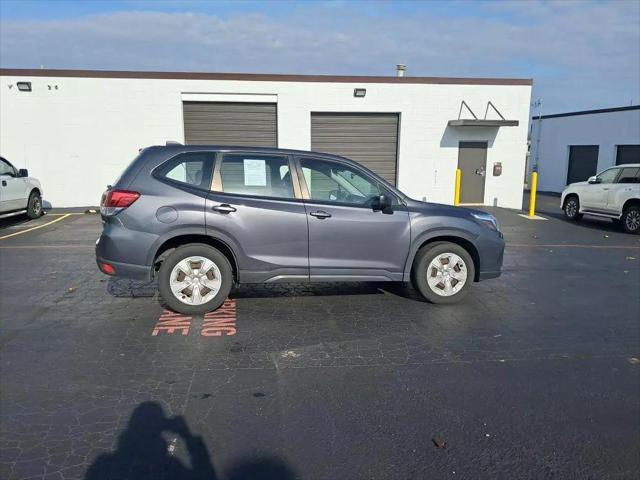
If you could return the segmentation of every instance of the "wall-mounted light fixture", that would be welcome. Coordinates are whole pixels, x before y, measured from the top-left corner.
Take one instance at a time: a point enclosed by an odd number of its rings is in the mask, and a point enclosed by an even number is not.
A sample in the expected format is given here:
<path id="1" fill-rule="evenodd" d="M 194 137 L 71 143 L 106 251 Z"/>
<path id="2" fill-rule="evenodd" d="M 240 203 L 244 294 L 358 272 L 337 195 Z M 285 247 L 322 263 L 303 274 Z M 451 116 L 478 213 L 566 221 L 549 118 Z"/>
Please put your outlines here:
<path id="1" fill-rule="evenodd" d="M 31 92 L 32 90 L 32 86 L 31 82 L 17 82 L 17 87 L 19 91 L 27 92 Z"/>
<path id="2" fill-rule="evenodd" d="M 354 97 L 365 97 L 366 95 L 366 89 L 362 88 L 357 88 L 355 89 L 354 90 Z"/>

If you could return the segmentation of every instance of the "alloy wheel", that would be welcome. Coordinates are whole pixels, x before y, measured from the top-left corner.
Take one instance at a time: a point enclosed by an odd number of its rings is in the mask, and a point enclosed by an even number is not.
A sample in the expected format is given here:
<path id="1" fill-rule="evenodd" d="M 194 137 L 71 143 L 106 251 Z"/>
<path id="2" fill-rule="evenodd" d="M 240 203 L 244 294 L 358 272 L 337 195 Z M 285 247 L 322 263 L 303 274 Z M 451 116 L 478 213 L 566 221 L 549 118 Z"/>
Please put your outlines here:
<path id="1" fill-rule="evenodd" d="M 176 298 L 182 302 L 189 305 L 202 305 L 214 298 L 221 288 L 222 278 L 219 267 L 212 260 L 199 256 L 191 256 L 182 260 L 175 265 L 171 272 L 170 279 L 170 287 L 171 291 Z"/>
<path id="2" fill-rule="evenodd" d="M 625 220 L 625 223 L 628 230 L 633 232 L 637 231 L 640 227 L 640 211 L 636 210 L 632 210 L 627 213 Z"/>
<path id="3" fill-rule="evenodd" d="M 41 205 L 41 201 L 39 197 L 35 197 L 33 203 L 33 212 L 36 216 L 39 215 L 40 215 L 42 207 Z"/>
<path id="4" fill-rule="evenodd" d="M 459 256 L 453 253 L 442 253 L 435 257 L 430 263 L 427 269 L 427 282 L 432 291 L 441 296 L 449 297 L 459 292 L 464 286 L 467 280 L 468 273 L 466 265 L 463 259 Z"/>

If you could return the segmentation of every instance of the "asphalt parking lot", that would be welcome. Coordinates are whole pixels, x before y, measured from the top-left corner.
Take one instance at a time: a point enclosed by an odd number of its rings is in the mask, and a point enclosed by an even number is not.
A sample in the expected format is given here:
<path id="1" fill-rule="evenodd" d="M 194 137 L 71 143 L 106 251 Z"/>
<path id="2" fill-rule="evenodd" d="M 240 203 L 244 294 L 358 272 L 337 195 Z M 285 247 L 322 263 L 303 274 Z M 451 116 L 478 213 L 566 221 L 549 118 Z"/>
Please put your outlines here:
<path id="1" fill-rule="evenodd" d="M 205 318 L 176 316 L 164 311 L 152 285 L 108 278 L 96 269 L 93 248 L 101 227 L 99 215 L 49 215 L 32 222 L 11 221 L 0 224 L 1 318 L 0 478 L 5 479 L 360 479 L 536 479 L 639 478 L 640 472 L 640 237 L 623 234 L 607 222 L 593 220 L 574 225 L 561 219 L 554 199 L 542 198 L 540 211 L 548 221 L 529 221 L 508 210 L 488 209 L 499 218 L 507 241 L 503 277 L 477 284 L 463 304 L 439 307 L 423 302 L 411 288 L 387 284 L 354 284 L 247 286 L 234 290 L 223 310 Z"/>

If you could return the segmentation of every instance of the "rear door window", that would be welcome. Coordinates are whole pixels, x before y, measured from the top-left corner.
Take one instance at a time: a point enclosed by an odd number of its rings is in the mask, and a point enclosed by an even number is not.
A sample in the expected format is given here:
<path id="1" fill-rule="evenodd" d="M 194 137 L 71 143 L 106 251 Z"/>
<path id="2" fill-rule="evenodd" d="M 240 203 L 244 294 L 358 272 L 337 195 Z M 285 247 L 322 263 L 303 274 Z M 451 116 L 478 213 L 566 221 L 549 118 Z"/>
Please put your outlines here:
<path id="1" fill-rule="evenodd" d="M 156 177 L 171 183 L 183 184 L 209 191 L 211 184 L 213 165 L 215 153 L 211 152 L 189 152 L 178 155 L 159 167 L 155 173 Z"/>
<path id="2" fill-rule="evenodd" d="M 228 154 L 224 156 L 220 173 L 223 193 L 253 196 L 290 199 L 295 198 L 288 157 L 276 155 L 248 154 Z"/>

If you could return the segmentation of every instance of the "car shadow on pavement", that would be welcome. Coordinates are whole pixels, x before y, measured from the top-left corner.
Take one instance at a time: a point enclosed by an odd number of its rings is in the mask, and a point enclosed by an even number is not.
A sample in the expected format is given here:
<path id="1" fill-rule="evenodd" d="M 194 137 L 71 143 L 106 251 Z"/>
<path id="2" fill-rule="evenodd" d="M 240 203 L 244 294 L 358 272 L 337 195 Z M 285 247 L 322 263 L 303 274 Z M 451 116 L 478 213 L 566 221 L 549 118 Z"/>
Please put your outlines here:
<path id="1" fill-rule="evenodd" d="M 558 213 L 559 211 L 542 209 L 537 209 L 536 213 L 540 215 L 557 219 L 567 224 L 576 226 L 577 227 L 603 231 L 605 232 L 620 233 L 624 233 L 624 232 L 621 226 L 606 218 L 601 218 L 591 217 L 587 215 L 583 216 L 579 221 L 575 221 L 567 219 L 562 212 Z"/>
<path id="2" fill-rule="evenodd" d="M 423 303 L 429 303 L 413 286 L 410 282 L 385 282 L 378 284 L 378 288 L 384 293 L 392 294 L 399 297 Z"/>
<path id="3" fill-rule="evenodd" d="M 20 214 L 22 215 L 17 215 L 10 217 L 5 218 L 0 220 L 0 229 L 16 226 L 20 225 L 25 224 L 32 220 L 24 214 Z"/>
<path id="4" fill-rule="evenodd" d="M 233 288 L 230 294 L 230 298 L 238 299 L 261 298 L 334 296 L 350 296 L 390 294 L 411 300 L 422 302 L 427 302 L 413 287 L 410 283 L 402 282 L 330 282 L 325 283 L 289 283 L 267 284 L 243 284 Z M 157 295 L 163 308 L 169 308 L 162 300 L 158 293 L 156 281 L 139 281 L 115 277 L 110 277 L 107 284 L 107 291 L 111 296 L 121 298 L 151 298 Z"/>
<path id="5" fill-rule="evenodd" d="M 230 296 L 237 299 L 242 298 L 265 298 L 288 297 L 301 297 L 349 295 L 370 295 L 383 293 L 372 283 L 326 282 L 328 283 L 288 283 L 266 284 L 242 284 L 232 289 Z"/>
<path id="6" fill-rule="evenodd" d="M 302 297 L 325 296 L 350 296 L 391 294 L 413 300 L 424 301 L 420 295 L 409 284 L 400 282 L 329 282 L 325 283 L 292 283 L 240 285 L 231 291 L 230 297 L 235 299 L 250 298 Z"/>
<path id="7" fill-rule="evenodd" d="M 282 461 L 274 457 L 254 457 L 236 462 L 223 476 L 218 475 L 212 462 L 203 438 L 192 434 L 183 416 L 167 417 L 159 403 L 148 401 L 142 403 L 135 408 L 130 418 L 126 430 L 119 435 L 116 451 L 100 455 L 89 468 L 85 476 L 85 480 L 105 480 L 109 479 L 128 480 L 266 480 L 292 480 L 296 478 L 291 468 Z M 174 455 L 177 437 L 186 445 L 189 467 Z M 166 441 L 162 434 L 176 437 L 170 442 Z"/>
<path id="8" fill-rule="evenodd" d="M 157 281 L 142 281 L 116 277 L 109 277 L 107 285 L 107 291 L 110 295 L 115 297 L 134 298 L 154 297 L 157 292 Z"/>

